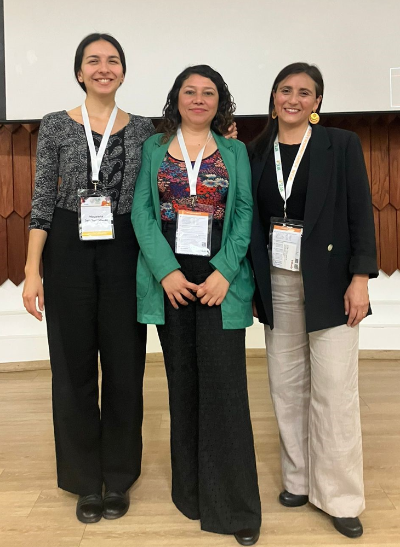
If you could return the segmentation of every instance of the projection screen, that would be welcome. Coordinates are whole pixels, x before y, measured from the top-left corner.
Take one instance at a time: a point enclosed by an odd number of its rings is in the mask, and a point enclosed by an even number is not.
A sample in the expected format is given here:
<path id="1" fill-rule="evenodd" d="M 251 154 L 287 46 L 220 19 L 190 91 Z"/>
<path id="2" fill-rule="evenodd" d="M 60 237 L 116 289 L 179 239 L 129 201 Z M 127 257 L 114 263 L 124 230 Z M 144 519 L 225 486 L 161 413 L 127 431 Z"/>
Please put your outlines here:
<path id="1" fill-rule="evenodd" d="M 322 112 L 376 112 L 400 110 L 400 0 L 287 0 L 283 2 L 263 0 L 204 0 L 197 2 L 178 0 L 117 0 L 4 0 L 4 18 L 6 120 L 38 120 L 47 112 L 73 108 L 82 102 L 84 96 L 74 79 L 73 63 L 76 47 L 82 38 L 92 32 L 109 32 L 121 42 L 127 57 L 127 78 L 118 95 L 118 105 L 127 111 L 151 117 L 160 116 L 168 92 L 177 74 L 188 65 L 204 63 L 211 65 L 223 75 L 235 99 L 238 115 L 258 115 L 267 113 L 269 92 L 274 78 L 281 68 L 295 61 L 304 61 L 318 65 L 324 76 L 326 87 Z"/>

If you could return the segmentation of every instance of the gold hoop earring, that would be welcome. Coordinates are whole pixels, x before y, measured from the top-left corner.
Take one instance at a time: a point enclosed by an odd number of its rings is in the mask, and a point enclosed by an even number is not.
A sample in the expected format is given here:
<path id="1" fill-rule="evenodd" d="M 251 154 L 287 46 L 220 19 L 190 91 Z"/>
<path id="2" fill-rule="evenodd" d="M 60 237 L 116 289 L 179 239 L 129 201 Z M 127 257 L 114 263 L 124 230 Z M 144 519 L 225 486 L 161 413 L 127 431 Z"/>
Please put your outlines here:
<path id="1" fill-rule="evenodd" d="M 274 119 L 275 120 L 278 116 L 276 111 L 275 108 L 274 108 L 271 114 L 272 119 Z"/>
<path id="2" fill-rule="evenodd" d="M 319 123 L 320 119 L 320 117 L 317 112 L 312 112 L 309 117 L 309 119 L 310 123 L 314 125 Z"/>

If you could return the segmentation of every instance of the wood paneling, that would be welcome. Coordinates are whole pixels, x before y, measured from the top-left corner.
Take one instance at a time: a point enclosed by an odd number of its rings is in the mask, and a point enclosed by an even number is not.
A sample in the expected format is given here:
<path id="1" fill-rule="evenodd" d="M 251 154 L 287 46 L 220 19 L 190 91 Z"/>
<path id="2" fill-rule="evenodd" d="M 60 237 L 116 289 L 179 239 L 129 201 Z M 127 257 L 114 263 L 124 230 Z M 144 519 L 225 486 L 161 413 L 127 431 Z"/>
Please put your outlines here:
<path id="1" fill-rule="evenodd" d="M 24 269 L 26 257 L 25 246 L 25 220 L 19 216 L 15 211 L 7 219 L 7 232 L 8 254 L 8 266 L 9 278 L 15 285 L 19 285 L 24 279 Z"/>
<path id="2" fill-rule="evenodd" d="M 390 184 L 390 202 L 398 211 L 400 208 L 400 118 L 396 118 L 389 126 L 389 162 Z"/>
<path id="3" fill-rule="evenodd" d="M 381 256 L 380 235 L 380 218 L 379 211 L 377 208 L 373 207 L 374 220 L 375 226 L 375 230 L 376 246 L 377 256 L 378 268 L 381 269 Z"/>
<path id="4" fill-rule="evenodd" d="M 365 120 L 361 119 L 360 123 L 354 129 L 357 133 L 360 139 L 362 146 L 366 165 L 370 186 L 370 190 L 371 188 L 372 175 L 371 168 L 371 128 L 369 124 Z"/>
<path id="5" fill-rule="evenodd" d="M 7 222 L 4 218 L 0 216 L 0 285 L 4 283 L 8 278 L 8 263 L 7 242 Z"/>
<path id="6" fill-rule="evenodd" d="M 396 271 L 398 262 L 397 257 L 398 244 L 397 231 L 397 213 L 395 208 L 389 204 L 379 213 L 380 221 L 380 235 L 381 257 L 381 269 L 390 276 Z"/>
<path id="7" fill-rule="evenodd" d="M 12 136 L 5 126 L 2 126 L 0 130 L 0 214 L 3 218 L 7 218 L 13 211 L 13 170 L 12 147 Z"/>
<path id="8" fill-rule="evenodd" d="M 38 125 L 36 125 L 36 131 L 32 132 L 30 142 L 31 140 L 31 184 L 32 192 L 33 194 L 35 177 L 36 165 L 36 152 L 38 136 Z"/>
<path id="9" fill-rule="evenodd" d="M 22 125 L 13 135 L 13 164 L 14 200 L 14 210 L 20 217 L 25 218 L 29 213 L 31 209 L 32 192 L 31 175 L 31 157 L 30 134 Z"/>
<path id="10" fill-rule="evenodd" d="M 389 166 L 388 125 L 384 123 L 380 118 L 372 125 L 371 144 L 371 187 L 372 201 L 374 206 L 381 210 L 389 204 Z"/>
<path id="11" fill-rule="evenodd" d="M 321 124 L 355 131 L 359 135 L 362 145 L 369 177 L 373 202 L 377 244 L 378 264 L 387 275 L 391 275 L 396 269 L 400 269 L 400 112 L 386 115 L 321 116 Z M 17 284 L 23 280 L 31 196 L 34 184 L 34 175 L 36 164 L 36 150 L 39 124 L 6 124 L 0 127 L 0 285 L 8 278 Z M 247 143 L 256 137 L 265 125 L 266 117 L 238 117 L 237 122 L 240 139 Z M 154 120 L 156 126 L 159 120 Z"/>

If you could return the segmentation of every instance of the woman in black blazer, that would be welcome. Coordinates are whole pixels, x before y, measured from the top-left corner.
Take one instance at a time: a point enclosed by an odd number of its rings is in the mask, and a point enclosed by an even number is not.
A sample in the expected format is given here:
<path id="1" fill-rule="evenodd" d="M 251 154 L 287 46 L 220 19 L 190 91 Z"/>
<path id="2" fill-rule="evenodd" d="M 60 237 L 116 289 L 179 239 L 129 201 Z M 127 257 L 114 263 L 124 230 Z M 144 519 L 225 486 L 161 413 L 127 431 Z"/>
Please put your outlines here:
<path id="1" fill-rule="evenodd" d="M 256 282 L 254 313 L 265 326 L 271 394 L 280 432 L 283 488 L 278 500 L 285 506 L 294 507 L 310 502 L 332 516 L 335 529 L 349 537 L 359 537 L 363 531 L 359 515 L 365 507 L 362 472 L 362 454 L 358 388 L 358 323 L 370 313 L 367 280 L 378 275 L 371 198 L 361 145 L 356 134 L 342 130 L 317 126 L 324 88 L 322 76 L 318 69 L 305 63 L 295 63 L 284 68 L 275 79 L 271 93 L 267 126 L 249 148 L 253 180 L 254 215 L 250 250 Z"/>

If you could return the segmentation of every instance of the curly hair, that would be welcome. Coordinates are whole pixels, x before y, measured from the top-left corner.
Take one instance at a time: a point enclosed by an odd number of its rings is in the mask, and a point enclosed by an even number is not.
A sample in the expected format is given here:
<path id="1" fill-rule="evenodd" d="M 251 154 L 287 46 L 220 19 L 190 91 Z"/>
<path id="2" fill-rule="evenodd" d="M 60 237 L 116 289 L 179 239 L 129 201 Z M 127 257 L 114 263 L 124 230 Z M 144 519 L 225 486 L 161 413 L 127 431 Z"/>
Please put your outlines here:
<path id="1" fill-rule="evenodd" d="M 166 103 L 163 109 L 163 118 L 157 129 L 158 132 L 164 134 L 161 142 L 166 143 L 171 136 L 175 134 L 181 122 L 181 116 L 178 107 L 178 98 L 180 90 L 184 82 L 192 75 L 199 75 L 209 79 L 214 83 L 217 89 L 219 97 L 218 109 L 216 114 L 211 123 L 211 129 L 218 134 L 225 134 L 232 123 L 234 119 L 233 114 L 236 108 L 232 95 L 230 93 L 227 85 L 220 74 L 208 65 L 195 65 L 187 68 L 178 75 L 167 97 Z"/>

